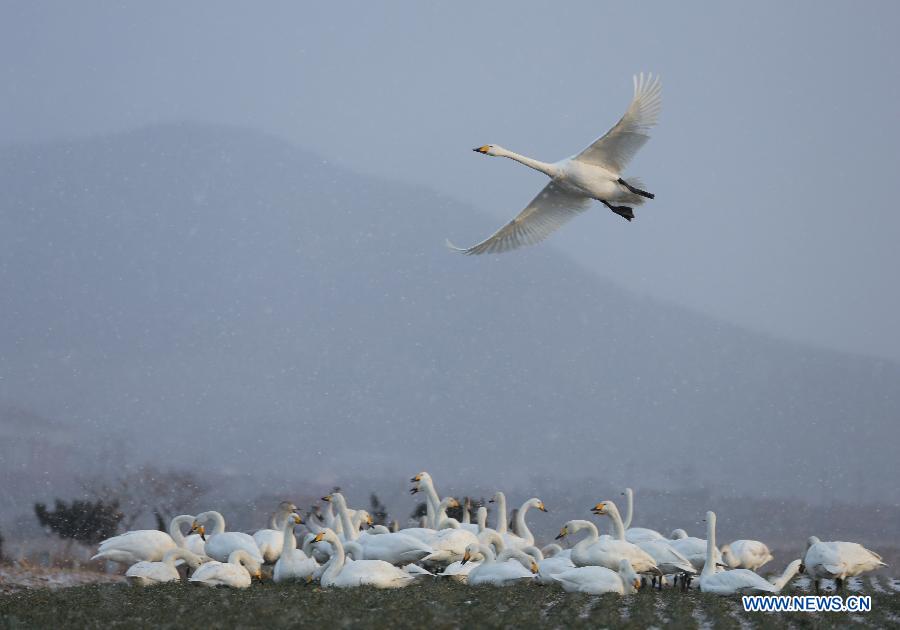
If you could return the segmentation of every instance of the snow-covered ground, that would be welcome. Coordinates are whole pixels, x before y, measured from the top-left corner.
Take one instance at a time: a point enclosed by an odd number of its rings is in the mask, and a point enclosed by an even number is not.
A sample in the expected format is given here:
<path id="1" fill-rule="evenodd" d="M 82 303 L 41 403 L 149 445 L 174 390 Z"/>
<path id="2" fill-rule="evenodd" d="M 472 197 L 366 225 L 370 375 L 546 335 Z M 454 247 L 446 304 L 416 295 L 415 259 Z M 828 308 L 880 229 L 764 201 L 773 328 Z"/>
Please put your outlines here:
<path id="1" fill-rule="evenodd" d="M 0 565 L 0 593 L 6 594 L 26 589 L 47 588 L 56 589 L 95 583 L 107 583 L 124 582 L 123 575 L 107 574 L 87 570 L 22 566 L 12 565 Z"/>

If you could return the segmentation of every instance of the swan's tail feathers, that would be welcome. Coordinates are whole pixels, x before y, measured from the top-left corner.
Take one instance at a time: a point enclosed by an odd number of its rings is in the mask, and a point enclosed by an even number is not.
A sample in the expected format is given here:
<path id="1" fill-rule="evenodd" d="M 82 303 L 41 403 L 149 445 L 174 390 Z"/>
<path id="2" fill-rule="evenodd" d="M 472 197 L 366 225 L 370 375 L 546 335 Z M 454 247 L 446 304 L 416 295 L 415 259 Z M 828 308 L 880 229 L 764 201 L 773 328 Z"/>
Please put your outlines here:
<path id="1" fill-rule="evenodd" d="M 648 199 L 654 199 L 655 195 L 643 189 L 645 185 L 637 178 L 630 178 L 630 182 L 626 181 L 622 178 L 618 178 L 618 183 L 626 188 L 632 193 Z"/>

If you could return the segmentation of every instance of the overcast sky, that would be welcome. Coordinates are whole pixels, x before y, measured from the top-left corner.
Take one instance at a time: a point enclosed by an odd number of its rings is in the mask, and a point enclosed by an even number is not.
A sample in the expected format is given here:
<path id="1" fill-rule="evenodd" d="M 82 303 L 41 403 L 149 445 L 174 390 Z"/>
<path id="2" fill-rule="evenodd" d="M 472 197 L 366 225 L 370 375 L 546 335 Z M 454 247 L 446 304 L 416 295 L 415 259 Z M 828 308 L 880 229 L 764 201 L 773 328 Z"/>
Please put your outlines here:
<path id="1" fill-rule="evenodd" d="M 548 244 L 628 287 L 781 336 L 900 360 L 898 271 L 900 120 L 897 76 L 899 3 L 641 3 L 461 3 L 341 3 L 340 8 L 315 3 L 83 2 L 4 3 L 0 9 L 0 142 L 7 143 L 87 135 L 182 119 L 250 126 L 284 137 L 357 170 L 411 182 L 460 198 L 488 211 L 482 232 L 447 234 L 460 245 L 481 240 L 525 205 L 543 184 L 543 176 L 511 162 L 472 154 L 471 147 L 493 142 L 549 162 L 577 152 L 619 119 L 631 95 L 631 74 L 640 70 L 661 72 L 664 83 L 662 122 L 631 168 L 657 196 L 631 225 L 601 209 L 569 225 Z M 488 264 L 484 259 L 459 259 L 459 265 Z M 506 256 L 531 256 L 526 249 Z"/>

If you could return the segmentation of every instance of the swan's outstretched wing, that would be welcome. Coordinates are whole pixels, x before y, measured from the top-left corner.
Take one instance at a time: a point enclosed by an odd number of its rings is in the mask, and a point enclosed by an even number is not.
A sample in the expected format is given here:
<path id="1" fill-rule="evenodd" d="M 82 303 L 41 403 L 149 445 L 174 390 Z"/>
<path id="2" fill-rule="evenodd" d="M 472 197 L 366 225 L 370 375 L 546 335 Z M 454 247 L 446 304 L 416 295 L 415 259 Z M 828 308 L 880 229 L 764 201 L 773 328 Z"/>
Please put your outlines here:
<path id="1" fill-rule="evenodd" d="M 467 255 L 476 255 L 488 253 L 502 253 L 526 245 L 533 245 L 543 240 L 570 219 L 584 211 L 590 206 L 591 199 L 565 189 L 552 181 L 543 189 L 520 214 L 487 239 L 467 249 L 458 248 L 448 241 L 448 246 L 452 249 Z"/>
<path id="2" fill-rule="evenodd" d="M 651 74 L 646 76 L 642 73 L 634 77 L 634 97 L 627 111 L 617 124 L 604 135 L 578 154 L 573 159 L 605 168 L 617 174 L 621 173 L 636 153 L 649 138 L 648 134 L 651 127 L 656 124 L 661 107 L 661 85 L 659 77 Z"/>

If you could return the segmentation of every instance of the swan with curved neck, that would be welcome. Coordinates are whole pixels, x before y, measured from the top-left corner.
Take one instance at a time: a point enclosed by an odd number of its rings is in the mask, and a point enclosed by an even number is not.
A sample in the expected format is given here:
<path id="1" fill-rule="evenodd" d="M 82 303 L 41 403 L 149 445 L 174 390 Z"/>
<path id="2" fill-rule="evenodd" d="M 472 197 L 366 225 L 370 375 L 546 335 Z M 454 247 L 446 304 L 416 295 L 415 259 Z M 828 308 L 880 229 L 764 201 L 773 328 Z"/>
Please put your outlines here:
<path id="1" fill-rule="evenodd" d="M 320 578 L 322 586 L 340 588 L 361 586 L 366 585 L 378 588 L 396 588 L 406 586 L 413 580 L 414 576 L 386 562 L 379 560 L 363 560 L 347 561 L 343 543 L 332 530 L 326 529 L 315 535 L 314 543 L 327 542 L 331 544 L 333 552 L 325 566 Z"/>
<path id="2" fill-rule="evenodd" d="M 214 511 L 207 511 L 196 516 L 191 528 L 191 532 L 198 532 L 205 541 L 205 551 L 208 556 L 221 563 L 227 561 L 232 552 L 239 550 L 244 550 L 259 564 L 263 564 L 263 559 L 258 547 L 252 536 L 242 532 L 230 532 L 225 530 L 225 520 L 221 513 Z M 208 533 L 206 526 L 211 523 Z"/>
<path id="3" fill-rule="evenodd" d="M 571 532 L 589 529 L 589 536 L 581 541 L 572 548 L 571 559 L 576 566 L 595 565 L 603 566 L 613 571 L 618 571 L 621 559 L 628 559 L 634 569 L 638 573 L 651 573 L 657 575 L 661 573 L 652 557 L 636 545 L 609 536 L 599 537 L 597 528 L 594 524 L 587 521 L 574 520 L 568 522 L 561 531 L 557 539 L 563 538 Z"/>
<path id="4" fill-rule="evenodd" d="M 504 538 L 507 546 L 525 547 L 534 545 L 534 537 L 527 525 L 525 518 L 527 511 L 533 507 L 543 512 L 548 512 L 543 502 L 537 498 L 531 498 L 523 503 L 516 513 L 515 520 L 517 535 L 507 532 Z"/>

